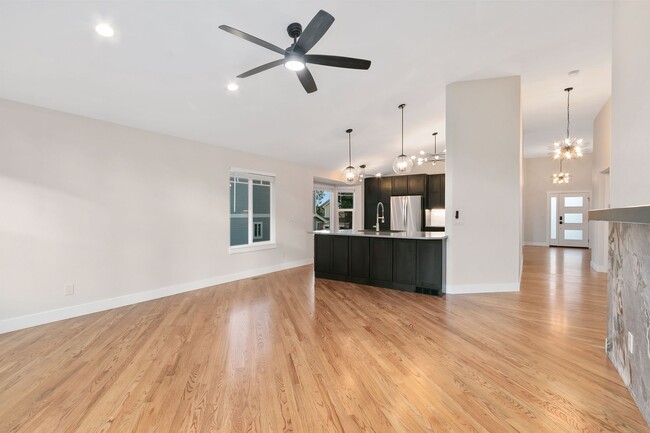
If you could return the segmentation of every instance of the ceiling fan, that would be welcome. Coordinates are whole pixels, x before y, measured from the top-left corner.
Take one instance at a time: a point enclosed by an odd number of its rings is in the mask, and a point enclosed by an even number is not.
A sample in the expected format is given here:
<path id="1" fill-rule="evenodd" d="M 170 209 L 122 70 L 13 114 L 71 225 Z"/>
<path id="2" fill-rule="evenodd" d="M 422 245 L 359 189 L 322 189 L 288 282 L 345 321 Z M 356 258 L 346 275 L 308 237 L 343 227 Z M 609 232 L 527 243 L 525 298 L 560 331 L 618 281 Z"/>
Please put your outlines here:
<path id="1" fill-rule="evenodd" d="M 246 33 L 226 25 L 219 26 L 219 28 L 234 35 L 282 55 L 283 58 L 257 67 L 241 74 L 236 78 L 245 78 L 283 64 L 288 69 L 296 72 L 299 80 L 307 93 L 315 92 L 317 88 L 313 77 L 306 64 L 315 64 L 333 67 L 368 70 L 372 62 L 368 60 L 347 57 L 313 54 L 307 54 L 312 47 L 320 40 L 334 22 L 334 17 L 325 11 L 321 9 L 314 17 L 303 31 L 302 26 L 298 23 L 292 23 L 287 28 L 288 35 L 293 39 L 293 43 L 289 48 L 284 49 Z"/>

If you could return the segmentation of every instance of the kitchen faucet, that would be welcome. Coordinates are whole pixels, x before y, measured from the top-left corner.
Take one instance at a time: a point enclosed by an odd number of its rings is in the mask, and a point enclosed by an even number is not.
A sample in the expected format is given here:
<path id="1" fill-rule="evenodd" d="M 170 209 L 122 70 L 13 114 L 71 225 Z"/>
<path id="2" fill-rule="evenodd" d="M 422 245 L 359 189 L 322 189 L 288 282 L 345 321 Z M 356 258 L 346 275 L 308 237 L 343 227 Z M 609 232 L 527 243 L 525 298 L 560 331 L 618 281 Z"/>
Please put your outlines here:
<path id="1" fill-rule="evenodd" d="M 379 226 L 380 221 L 380 219 L 383 224 L 385 222 L 384 213 L 384 206 L 382 202 L 377 203 L 376 223 L 376 231 L 379 232 L 380 230 L 380 224 Z M 381 215 L 380 217 L 379 210 L 381 206 Z"/>

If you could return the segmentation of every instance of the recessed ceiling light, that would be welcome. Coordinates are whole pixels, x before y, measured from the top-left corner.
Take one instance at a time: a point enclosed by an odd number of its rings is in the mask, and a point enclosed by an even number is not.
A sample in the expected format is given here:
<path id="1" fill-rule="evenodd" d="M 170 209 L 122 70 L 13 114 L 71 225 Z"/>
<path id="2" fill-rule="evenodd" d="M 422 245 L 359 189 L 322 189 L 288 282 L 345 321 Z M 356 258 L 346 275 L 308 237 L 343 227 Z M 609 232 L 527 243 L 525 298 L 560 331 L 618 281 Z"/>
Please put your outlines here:
<path id="1" fill-rule="evenodd" d="M 96 26 L 95 29 L 98 34 L 104 37 L 110 37 L 114 36 L 114 29 L 110 25 L 105 23 L 101 23 Z"/>
<path id="2" fill-rule="evenodd" d="M 380 178 L 378 177 L 382 177 L 382 174 L 381 173 L 377 173 L 376 172 L 375 177 Z"/>
<path id="3" fill-rule="evenodd" d="M 576 70 L 578 69 L 574 70 L 573 70 L 568 73 L 569 76 L 577 76 L 580 72 L 580 70 Z"/>
<path id="4" fill-rule="evenodd" d="M 238 90 L 239 89 L 239 85 L 237 83 L 231 82 L 227 85 L 227 88 L 228 90 L 233 92 Z"/>

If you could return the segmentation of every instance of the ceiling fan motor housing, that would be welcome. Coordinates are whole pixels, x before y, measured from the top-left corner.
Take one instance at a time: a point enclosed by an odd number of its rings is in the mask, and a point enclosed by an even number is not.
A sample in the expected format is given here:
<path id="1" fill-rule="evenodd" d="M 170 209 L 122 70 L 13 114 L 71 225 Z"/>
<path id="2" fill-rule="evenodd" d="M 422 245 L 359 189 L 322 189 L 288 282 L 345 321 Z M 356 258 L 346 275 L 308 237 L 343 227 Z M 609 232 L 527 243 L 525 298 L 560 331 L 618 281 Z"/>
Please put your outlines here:
<path id="1" fill-rule="evenodd" d="M 302 33 L 302 28 L 301 24 L 297 23 L 291 23 L 287 28 L 287 32 L 290 37 L 294 39 L 296 39 L 300 37 Z"/>

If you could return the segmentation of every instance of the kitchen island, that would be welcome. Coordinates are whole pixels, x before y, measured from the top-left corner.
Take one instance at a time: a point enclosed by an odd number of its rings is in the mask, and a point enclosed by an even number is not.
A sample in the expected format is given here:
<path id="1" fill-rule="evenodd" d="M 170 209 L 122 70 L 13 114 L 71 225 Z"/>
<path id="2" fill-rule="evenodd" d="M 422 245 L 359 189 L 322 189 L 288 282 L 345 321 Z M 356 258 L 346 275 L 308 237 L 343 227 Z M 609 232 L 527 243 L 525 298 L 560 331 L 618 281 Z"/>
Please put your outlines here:
<path id="1" fill-rule="evenodd" d="M 420 293 L 440 295 L 445 294 L 445 282 L 446 236 L 444 232 L 395 232 L 383 231 L 322 230 L 314 232 L 314 268 L 316 277 L 351 282 Z"/>

